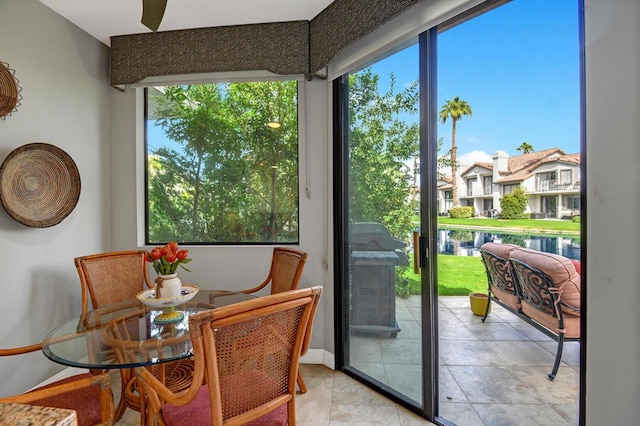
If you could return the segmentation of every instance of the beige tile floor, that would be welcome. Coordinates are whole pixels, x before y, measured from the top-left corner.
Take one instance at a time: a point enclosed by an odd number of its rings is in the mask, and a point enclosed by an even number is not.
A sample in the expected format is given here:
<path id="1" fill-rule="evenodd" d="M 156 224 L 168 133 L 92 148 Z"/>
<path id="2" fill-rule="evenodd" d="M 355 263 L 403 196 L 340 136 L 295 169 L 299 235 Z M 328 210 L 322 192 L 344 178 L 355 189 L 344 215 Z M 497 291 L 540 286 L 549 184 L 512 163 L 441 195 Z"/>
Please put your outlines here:
<path id="1" fill-rule="evenodd" d="M 298 393 L 296 398 L 297 408 L 297 424 L 303 426 L 338 426 L 361 425 L 408 426 L 433 424 L 387 399 L 342 373 L 334 371 L 324 366 L 302 364 L 301 369 L 308 391 L 305 395 Z M 117 425 L 135 426 L 140 425 L 139 413 L 128 409 Z M 119 392 L 119 382 L 116 375 L 114 379 L 114 393 Z M 114 395 L 117 401 L 118 395 Z"/>

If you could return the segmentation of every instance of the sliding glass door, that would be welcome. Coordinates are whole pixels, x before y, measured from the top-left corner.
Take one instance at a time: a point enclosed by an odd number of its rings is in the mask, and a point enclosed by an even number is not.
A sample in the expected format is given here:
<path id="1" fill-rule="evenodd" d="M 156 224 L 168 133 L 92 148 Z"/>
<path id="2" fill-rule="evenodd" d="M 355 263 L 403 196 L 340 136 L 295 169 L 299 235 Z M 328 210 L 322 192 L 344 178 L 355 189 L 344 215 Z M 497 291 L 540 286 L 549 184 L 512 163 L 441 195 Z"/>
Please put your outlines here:
<path id="1" fill-rule="evenodd" d="M 422 410 L 424 398 L 424 379 L 423 286 L 418 256 L 421 230 L 421 173 L 424 169 L 420 146 L 420 45 L 416 40 L 387 57 L 342 77 L 335 87 L 340 94 L 340 119 L 344 133 L 338 155 L 342 160 L 342 212 L 340 220 L 344 242 L 341 255 L 343 292 L 343 326 L 344 369 L 391 396 Z"/>
<path id="2" fill-rule="evenodd" d="M 566 342 L 559 373 L 552 383 L 546 376 L 558 343 L 495 303 L 485 322 L 471 310 L 470 293 L 487 293 L 487 278 L 478 249 L 485 242 L 509 243 L 544 251 L 544 247 L 558 247 L 559 253 L 580 260 L 579 223 L 574 234 L 548 244 L 529 232 L 499 232 L 504 223 L 502 197 L 523 191 L 528 199 L 522 215 L 547 232 L 548 217 L 557 221 L 580 214 L 580 145 L 579 1 L 515 0 L 490 2 L 432 28 L 384 56 L 334 81 L 336 232 L 337 324 L 336 367 L 425 417 L 444 424 L 517 424 L 524 412 L 534 411 L 540 424 L 579 424 L 580 341 Z M 563 176 L 558 185 L 537 185 L 539 176 Z M 534 221 L 540 212 L 549 212 L 542 221 Z"/>

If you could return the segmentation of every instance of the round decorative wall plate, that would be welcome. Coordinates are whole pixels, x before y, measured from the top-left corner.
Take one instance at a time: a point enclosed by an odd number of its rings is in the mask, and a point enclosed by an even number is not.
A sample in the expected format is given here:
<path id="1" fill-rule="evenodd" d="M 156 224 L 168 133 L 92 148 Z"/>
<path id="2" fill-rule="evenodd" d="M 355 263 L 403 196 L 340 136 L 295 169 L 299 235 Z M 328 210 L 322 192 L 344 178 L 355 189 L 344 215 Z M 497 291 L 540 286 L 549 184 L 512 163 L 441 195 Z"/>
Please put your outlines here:
<path id="1" fill-rule="evenodd" d="M 44 143 L 31 143 L 17 148 L 9 154 L 0 167 L 0 200 L 4 208 L 13 219 L 27 226 L 41 228 L 53 226 L 59 223 L 70 214 L 78 202 L 81 186 L 79 173 L 76 165 L 72 158 L 64 151 L 56 146 Z"/>
<path id="2" fill-rule="evenodd" d="M 21 98 L 20 92 L 21 90 L 18 84 L 18 80 L 14 77 L 14 71 L 9 68 L 8 64 L 0 61 L 0 119 L 4 119 L 17 109 L 20 104 L 19 102 Z"/>

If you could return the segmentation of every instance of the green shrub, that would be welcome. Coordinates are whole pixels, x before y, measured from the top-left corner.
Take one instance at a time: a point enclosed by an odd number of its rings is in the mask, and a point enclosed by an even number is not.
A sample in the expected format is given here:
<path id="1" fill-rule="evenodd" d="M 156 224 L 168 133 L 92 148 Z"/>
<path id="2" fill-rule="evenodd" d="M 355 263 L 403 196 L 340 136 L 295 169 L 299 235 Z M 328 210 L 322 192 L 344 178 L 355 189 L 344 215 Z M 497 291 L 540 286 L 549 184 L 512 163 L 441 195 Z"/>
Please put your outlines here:
<path id="1" fill-rule="evenodd" d="M 580 215 L 576 215 L 571 218 L 572 222 L 576 223 L 580 223 Z"/>
<path id="2" fill-rule="evenodd" d="M 473 217 L 474 213 L 474 211 L 473 207 L 469 206 L 462 206 L 460 207 L 454 207 L 450 209 L 449 213 L 451 218 L 457 218 L 462 219 L 469 218 Z"/>
<path id="3" fill-rule="evenodd" d="M 520 186 L 512 192 L 503 196 L 500 200 L 501 210 L 501 219 L 518 219 L 523 218 L 523 214 L 527 204 L 527 199 L 524 191 Z"/>
<path id="4" fill-rule="evenodd" d="M 466 241 L 473 241 L 473 235 L 472 231 L 460 230 L 450 230 L 449 234 L 449 238 L 452 240 L 459 241 L 457 242 Z"/>
<path id="5" fill-rule="evenodd" d="M 508 234 L 504 234 L 502 237 L 502 243 L 516 245 L 521 247 L 525 247 L 525 239 L 529 236 L 524 235 Z"/>
<path id="6" fill-rule="evenodd" d="M 402 299 L 407 299 L 408 297 L 412 295 L 411 286 L 410 288 L 409 282 L 406 278 L 401 282 L 396 284 L 395 289 L 396 287 L 396 296 Z"/>
<path id="7" fill-rule="evenodd" d="M 404 299 L 409 297 L 412 294 L 408 279 L 405 276 L 407 275 L 409 267 L 405 266 L 397 266 L 395 269 L 395 284 L 396 296 Z"/>

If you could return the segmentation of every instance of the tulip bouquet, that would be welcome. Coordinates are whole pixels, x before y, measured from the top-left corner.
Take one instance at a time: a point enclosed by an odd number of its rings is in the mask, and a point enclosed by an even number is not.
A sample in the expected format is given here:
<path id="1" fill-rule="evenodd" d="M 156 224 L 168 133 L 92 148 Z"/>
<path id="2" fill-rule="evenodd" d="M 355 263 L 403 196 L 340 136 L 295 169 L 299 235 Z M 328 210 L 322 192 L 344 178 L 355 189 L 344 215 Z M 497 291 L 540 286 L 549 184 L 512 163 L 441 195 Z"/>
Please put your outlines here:
<path id="1" fill-rule="evenodd" d="M 178 266 L 185 270 L 190 272 L 190 270 L 183 265 L 189 263 L 191 259 L 187 258 L 188 250 L 178 250 L 178 243 L 172 241 L 163 246 L 158 246 L 156 247 L 146 254 L 146 260 L 151 263 L 157 274 L 162 275 L 176 274 Z"/>

